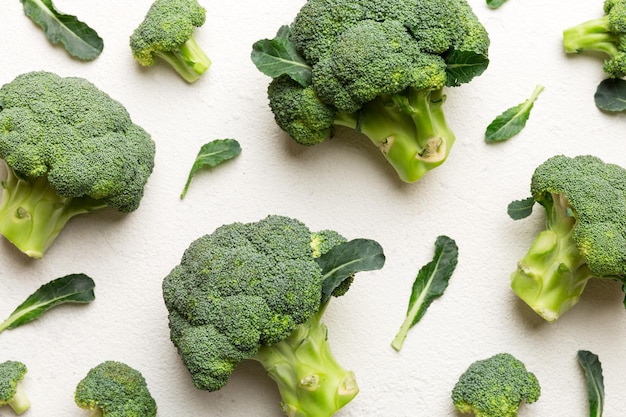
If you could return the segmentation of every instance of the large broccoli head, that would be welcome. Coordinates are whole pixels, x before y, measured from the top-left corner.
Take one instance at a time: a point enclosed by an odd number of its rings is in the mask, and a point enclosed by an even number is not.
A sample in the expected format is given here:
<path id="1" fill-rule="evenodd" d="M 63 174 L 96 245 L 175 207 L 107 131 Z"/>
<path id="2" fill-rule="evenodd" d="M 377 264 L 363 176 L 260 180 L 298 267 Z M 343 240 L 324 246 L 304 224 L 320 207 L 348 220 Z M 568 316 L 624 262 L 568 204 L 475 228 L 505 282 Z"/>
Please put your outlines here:
<path id="1" fill-rule="evenodd" d="M 22 387 L 21 383 L 27 371 L 27 367 L 22 362 L 9 360 L 0 364 L 0 408 L 6 405 L 12 408 L 17 415 L 21 415 L 30 408 L 30 402 Z"/>
<path id="2" fill-rule="evenodd" d="M 204 25 L 206 18 L 206 10 L 195 0 L 156 0 L 151 6 L 142 22 L 134 31 L 130 38 L 130 48 L 135 59 L 143 66 L 153 66 L 156 58 L 161 58 L 171 65 L 183 79 L 190 83 L 195 81 L 211 66 L 211 62 L 194 38 L 194 32 L 197 27 Z"/>
<path id="3" fill-rule="evenodd" d="M 545 208 L 547 213 L 546 230 L 539 233 L 531 247 L 511 277 L 513 290 L 538 313 L 548 321 L 554 321 L 578 302 L 588 280 L 592 277 L 622 280 L 626 272 L 626 170 L 618 165 L 606 163 L 594 156 L 577 156 L 572 158 L 560 155 L 549 159 L 536 168 L 531 181 L 531 191 L 533 198 Z"/>
<path id="4" fill-rule="evenodd" d="M 0 232 L 25 252 L 39 258 L 71 216 L 106 206 L 113 207 L 126 214 L 137 209 L 142 198 L 145 184 L 154 167 L 155 145 L 147 132 L 132 122 L 126 108 L 85 79 L 74 77 L 64 78 L 49 72 L 32 72 L 21 75 L 0 88 L 0 157 L 7 164 L 8 178 L 3 184 L 3 197 L 0 209 Z"/>
<path id="5" fill-rule="evenodd" d="M 264 46 L 262 40 L 253 47 L 253 59 L 261 71 L 273 77 L 268 90 L 270 105 L 278 125 L 300 144 L 312 145 L 333 136 L 334 126 L 343 126 L 362 132 L 380 149 L 403 181 L 412 182 L 445 161 L 455 140 L 453 132 L 448 128 L 442 109 L 445 98 L 441 90 L 446 86 L 456 86 L 469 81 L 486 70 L 489 41 L 487 33 L 465 0 L 409 1 L 388 0 L 382 1 L 308 0 L 287 30 L 281 28 L 275 40 L 290 45 L 302 61 L 297 67 L 308 66 L 311 74 L 310 81 L 290 80 L 290 74 L 268 73 L 255 53 Z"/>

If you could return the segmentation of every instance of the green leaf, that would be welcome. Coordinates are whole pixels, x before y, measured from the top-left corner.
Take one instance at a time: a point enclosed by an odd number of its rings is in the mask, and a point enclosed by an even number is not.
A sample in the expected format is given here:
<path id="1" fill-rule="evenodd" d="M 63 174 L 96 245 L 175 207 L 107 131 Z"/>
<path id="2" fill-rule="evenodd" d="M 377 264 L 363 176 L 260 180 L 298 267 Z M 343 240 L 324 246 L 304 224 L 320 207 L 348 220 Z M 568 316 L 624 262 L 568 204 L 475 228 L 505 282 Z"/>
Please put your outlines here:
<path id="1" fill-rule="evenodd" d="M 496 9 L 503 5 L 507 0 L 486 0 L 487 6 L 492 9 Z"/>
<path id="2" fill-rule="evenodd" d="M 440 236 L 436 239 L 435 246 L 435 252 L 432 261 L 423 266 L 419 271 L 413 285 L 406 317 L 398 333 L 392 342 L 392 346 L 396 351 L 400 351 L 410 328 L 417 324 L 424 315 L 431 303 L 436 299 L 442 296 L 456 267 L 458 259 L 458 248 L 454 240 L 446 236 Z"/>
<path id="3" fill-rule="evenodd" d="M 24 13 L 38 25 L 42 28 L 49 41 L 54 44 L 61 42 L 70 55 L 82 60 L 88 61 L 97 58 L 103 50 L 103 41 L 99 36 L 96 31 L 84 23 L 80 21 L 74 16 L 60 13 L 54 7 L 52 0 L 20 0 L 23 5 Z"/>
<path id="4" fill-rule="evenodd" d="M 195 173 L 201 169 L 206 167 L 213 168 L 237 156 L 241 153 L 241 145 L 234 139 L 218 139 L 207 143 L 202 146 L 192 166 L 186 183 L 180 197 L 182 199 L 184 198 Z"/>
<path id="5" fill-rule="evenodd" d="M 515 220 L 519 220 L 528 217 L 532 212 L 535 201 L 534 197 L 530 197 L 525 199 L 512 201 L 507 208 L 507 212 L 511 219 Z"/>
<path id="6" fill-rule="evenodd" d="M 365 239 L 355 239 L 336 246 L 316 259 L 323 275 L 322 300 L 323 304 L 330 298 L 333 291 L 347 279 L 351 277 L 358 272 L 376 270 L 380 269 L 384 266 L 385 260 L 383 249 L 380 244 L 373 240 Z"/>
<path id="7" fill-rule="evenodd" d="M 626 81 L 618 78 L 610 78 L 602 81 L 599 85 L 594 96 L 594 99 L 597 107 L 603 110 L 611 112 L 620 112 L 626 110 Z"/>
<path id="8" fill-rule="evenodd" d="M 598 356 L 589 351 L 579 350 L 578 353 L 578 361 L 584 371 L 588 395 L 590 417 L 602 417 L 604 402 L 604 383 L 601 363 L 599 360 Z"/>
<path id="9" fill-rule="evenodd" d="M 89 303 L 95 299 L 94 291 L 95 283 L 91 278 L 84 274 L 72 274 L 51 281 L 43 285 L 14 310 L 13 312 L 4 322 L 0 323 L 0 332 L 9 329 L 13 329 L 36 319 L 54 306 L 65 303 Z"/>
<path id="10" fill-rule="evenodd" d="M 537 85 L 531 97 L 522 103 L 516 106 L 510 108 L 495 118 L 487 128 L 485 134 L 485 140 L 489 143 L 504 141 L 509 139 L 519 133 L 525 126 L 535 102 L 544 88 L 542 85 Z"/>
<path id="11" fill-rule="evenodd" d="M 446 84 L 448 86 L 458 86 L 471 80 L 475 77 L 480 75 L 487 69 L 489 62 L 487 56 L 471 51 L 460 51 L 452 50 L 445 54 L 444 58 L 446 65 L 446 71 L 447 75 Z"/>
<path id="12" fill-rule="evenodd" d="M 274 39 L 265 39 L 254 42 L 251 58 L 259 71 L 273 78 L 276 78 L 282 75 L 287 75 L 304 87 L 311 85 L 312 75 L 312 70 L 305 60 L 300 56 L 293 43 L 289 38 L 290 28 L 286 24 L 279 29 Z"/>

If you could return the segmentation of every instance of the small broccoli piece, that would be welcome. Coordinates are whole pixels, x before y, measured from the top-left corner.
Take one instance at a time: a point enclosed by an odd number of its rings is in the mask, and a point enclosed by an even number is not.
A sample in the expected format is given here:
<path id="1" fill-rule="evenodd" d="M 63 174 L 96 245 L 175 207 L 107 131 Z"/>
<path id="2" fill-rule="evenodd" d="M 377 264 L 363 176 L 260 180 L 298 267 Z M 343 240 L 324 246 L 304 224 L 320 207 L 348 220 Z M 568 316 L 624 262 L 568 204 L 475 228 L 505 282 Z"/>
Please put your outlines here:
<path id="1" fill-rule="evenodd" d="M 81 408 L 93 411 L 90 417 L 154 417 L 157 413 L 157 406 L 148 389 L 146 381 L 140 372 L 123 363 L 112 361 L 105 361 L 90 370 L 85 377 L 78 383 L 75 393 L 75 402 Z"/>
<path id="2" fill-rule="evenodd" d="M 197 80 L 211 66 L 211 61 L 196 41 L 194 35 L 195 29 L 203 25 L 206 19 L 206 10 L 195 0 L 156 0 L 149 9 L 143 21 L 134 31 L 130 38 L 130 47 L 134 58 L 143 66 L 154 66 L 156 56 L 172 66 L 185 81 L 191 83 Z"/>
<path id="3" fill-rule="evenodd" d="M 593 156 L 579 156 L 572 158 L 560 155 L 549 159 L 535 169 L 531 182 L 531 195 L 547 212 L 546 229 L 540 232 L 524 257 L 519 261 L 517 270 L 511 275 L 511 284 L 515 293 L 547 321 L 554 321 L 578 302 L 589 279 L 594 278 L 612 279 L 622 281 L 626 270 L 626 170 L 616 165 L 606 163 Z"/>
<path id="4" fill-rule="evenodd" d="M 27 367 L 22 363 L 18 361 L 6 361 L 0 364 L 0 408 L 6 405 L 10 406 L 17 415 L 23 414 L 30 406 L 30 402 L 22 388 L 21 383 L 27 371 Z"/>
<path id="5" fill-rule="evenodd" d="M 506 353 L 500 353 L 489 358 L 472 363 L 460 377 L 452 391 L 452 400 L 457 410 L 462 413 L 472 413 L 477 417 L 516 417 L 522 402 L 532 403 L 538 400 L 540 395 L 540 385 L 535 375 L 527 370 L 523 363 L 510 354 Z"/>
<path id="6" fill-rule="evenodd" d="M 281 28 L 278 35 L 282 43 L 289 42 L 311 72 L 311 80 L 309 85 L 294 81 L 288 73 L 273 77 L 268 90 L 269 103 L 277 124 L 297 142 L 306 145 L 320 143 L 333 136 L 338 125 L 360 132 L 378 147 L 403 181 L 414 182 L 445 161 L 455 141 L 455 136 L 447 123 L 443 109 L 445 99 L 444 88 L 468 82 L 487 68 L 489 40 L 487 33 L 465 0 L 416 0 L 402 1 L 308 0 L 287 29 Z M 468 71 L 458 71 L 460 66 Z"/>
<path id="7" fill-rule="evenodd" d="M 567 29 L 563 33 L 564 48 L 567 53 L 581 53 L 587 51 L 597 51 L 609 56 L 604 62 L 603 69 L 611 78 L 620 78 L 626 76 L 626 41 L 624 37 L 626 33 L 626 0 L 604 0 L 604 16 L 584 22 Z"/>
<path id="8" fill-rule="evenodd" d="M 72 217 L 108 206 L 127 214 L 138 208 L 145 185 L 154 165 L 155 145 L 147 132 L 133 123 L 125 108 L 87 80 L 76 77 L 63 78 L 49 72 L 32 72 L 21 75 L 0 88 L 0 157 L 6 164 L 7 177 L 2 183 L 2 199 L 0 203 L 0 232 L 18 248 L 31 257 L 40 258 Z"/>
<path id="9" fill-rule="evenodd" d="M 329 301 L 323 299 L 326 289 L 325 272 L 319 261 L 353 241 L 345 243 L 345 238 L 335 231 L 311 232 L 302 222 L 288 217 L 273 215 L 254 223 L 234 223 L 222 226 L 192 243 L 185 252 L 181 261 L 163 281 L 163 296 L 169 315 L 170 335 L 197 388 L 212 391 L 220 390 L 227 382 L 236 365 L 246 359 L 258 361 L 277 384 L 282 400 L 281 406 L 287 415 L 297 417 L 328 417 L 352 400 L 358 392 L 354 372 L 344 370 L 331 353 L 326 327 L 320 320 Z M 341 277 L 341 281 L 332 287 L 331 296 L 342 296 L 348 289 L 354 274 L 350 273 Z"/>

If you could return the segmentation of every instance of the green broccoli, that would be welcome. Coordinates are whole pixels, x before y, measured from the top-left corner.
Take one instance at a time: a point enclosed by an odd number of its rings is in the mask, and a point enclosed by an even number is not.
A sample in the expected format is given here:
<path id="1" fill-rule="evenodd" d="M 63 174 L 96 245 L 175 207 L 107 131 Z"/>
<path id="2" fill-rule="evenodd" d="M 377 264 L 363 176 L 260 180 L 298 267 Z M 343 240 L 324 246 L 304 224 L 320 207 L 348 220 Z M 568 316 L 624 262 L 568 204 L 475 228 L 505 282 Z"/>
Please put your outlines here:
<path id="1" fill-rule="evenodd" d="M 559 155 L 549 159 L 536 168 L 531 181 L 531 195 L 547 212 L 546 229 L 539 233 L 526 254 L 519 262 L 517 269 L 511 276 L 511 284 L 515 293 L 547 321 L 554 321 L 578 302 L 589 278 L 602 278 L 622 281 L 626 270 L 626 170 L 616 165 L 605 163 L 597 157 L 587 156 L 568 157 Z"/>
<path id="2" fill-rule="evenodd" d="M 202 26 L 206 19 L 206 10 L 195 0 L 156 0 L 151 6 L 142 22 L 134 31 L 130 38 L 130 47 L 134 58 L 143 66 L 154 66 L 156 56 L 172 66 L 183 79 L 190 83 L 195 81 L 212 65 L 210 60 L 196 41 L 194 35 L 195 28 Z"/>
<path id="3" fill-rule="evenodd" d="M 140 372 L 123 363 L 115 361 L 105 361 L 90 370 L 85 377 L 78 383 L 75 393 L 75 402 L 81 408 L 93 411 L 89 417 L 154 417 L 157 413 L 157 406 L 148 389 L 146 381 Z"/>
<path id="4" fill-rule="evenodd" d="M 516 417 L 522 402 L 532 403 L 538 400 L 540 395 L 540 385 L 535 375 L 527 370 L 523 363 L 510 354 L 506 353 L 500 353 L 489 358 L 472 363 L 468 368 L 459 378 L 452 391 L 452 400 L 457 410 L 463 413 L 472 413 L 477 417 Z"/>
<path id="5" fill-rule="evenodd" d="M 274 66 L 267 65 L 267 40 L 261 40 L 253 46 L 252 59 L 260 70 L 273 78 L 268 89 L 269 104 L 278 125 L 298 143 L 312 145 L 333 137 L 336 125 L 360 131 L 378 147 L 403 181 L 414 182 L 445 161 L 455 140 L 455 136 L 447 123 L 443 109 L 445 100 L 444 87 L 460 85 L 479 75 L 488 67 L 488 34 L 465 0 L 309 0 L 301 9 L 290 26 L 281 28 L 275 39 L 296 57 L 298 74 L 307 67 L 311 77 L 293 77 L 288 71 L 277 73 Z"/>
<path id="6" fill-rule="evenodd" d="M 375 241 L 359 239 L 348 242 L 335 231 L 311 232 L 302 222 L 288 217 L 273 215 L 254 223 L 234 223 L 222 226 L 192 243 L 185 252 L 181 261 L 163 281 L 163 296 L 169 313 L 170 335 L 197 388 L 212 391 L 222 388 L 239 362 L 248 359 L 259 361 L 278 386 L 284 412 L 291 417 L 330 417 L 359 393 L 353 372 L 344 370 L 331 353 L 327 337 L 327 327 L 320 321 L 331 296 L 341 296 L 349 289 L 354 273 L 364 270 L 381 268 L 384 261 L 382 250 Z M 367 265 L 346 271 L 341 265 L 353 265 L 355 260 L 369 258 Z M 366 257 L 359 254 L 362 248 L 368 252 Z"/>
<path id="7" fill-rule="evenodd" d="M 22 388 L 21 383 L 27 371 L 27 367 L 22 363 L 18 361 L 6 361 L 0 364 L 0 407 L 7 405 L 11 407 L 17 415 L 20 415 L 30 408 L 30 402 Z"/>
<path id="8" fill-rule="evenodd" d="M 620 78 L 626 76 L 626 40 L 624 36 L 626 32 L 626 0 L 604 0 L 604 16 L 584 22 L 563 31 L 564 48 L 567 53 L 581 53 L 587 51 L 597 51 L 609 56 L 604 62 L 603 69 L 611 78 Z"/>
<path id="9" fill-rule="evenodd" d="M 68 221 L 74 216 L 108 206 L 113 207 L 125 214 L 138 208 L 145 184 L 154 166 L 155 145 L 147 132 L 132 122 L 125 108 L 85 79 L 74 77 L 63 78 L 50 72 L 31 72 L 20 75 L 0 88 L 0 157 L 6 164 L 7 177 L 2 183 L 2 199 L 0 203 L 0 232 L 20 250 L 34 258 L 41 258 Z"/>

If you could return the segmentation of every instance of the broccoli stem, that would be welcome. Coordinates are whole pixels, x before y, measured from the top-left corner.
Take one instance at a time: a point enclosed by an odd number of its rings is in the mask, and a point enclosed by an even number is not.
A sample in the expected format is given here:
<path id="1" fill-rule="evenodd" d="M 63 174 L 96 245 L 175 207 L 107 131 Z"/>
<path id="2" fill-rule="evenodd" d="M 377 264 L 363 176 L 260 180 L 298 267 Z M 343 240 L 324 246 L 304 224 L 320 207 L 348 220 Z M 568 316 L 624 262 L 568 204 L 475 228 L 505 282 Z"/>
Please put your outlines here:
<path id="1" fill-rule="evenodd" d="M 46 176 L 40 177 L 30 180 L 19 178 L 11 168 L 7 166 L 7 177 L 2 183 L 2 199 L 0 203 L 0 233 L 15 245 L 19 249 L 31 257 L 39 259 L 49 247 L 69 220 L 76 215 L 90 212 L 106 205 L 101 201 L 88 198 L 68 198 L 59 196 L 49 183 Z"/>
<path id="2" fill-rule="evenodd" d="M 612 31 L 610 25 L 608 16 L 588 21 L 567 29 L 563 31 L 563 42 L 566 53 L 580 53 L 584 51 L 592 51 L 603 52 L 607 54 L 611 57 L 618 53 L 619 36 Z"/>
<path id="3" fill-rule="evenodd" d="M 11 399 L 6 403 L 14 410 L 15 414 L 20 415 L 30 408 L 30 401 L 20 383 L 18 383 L 16 387 L 15 393 Z"/>
<path id="4" fill-rule="evenodd" d="M 442 164 L 446 159 L 455 140 L 455 136 L 447 124 L 443 110 L 445 99 L 442 88 L 436 90 L 409 88 L 402 93 L 391 95 L 382 95 L 365 105 L 356 114 L 338 114 L 335 124 L 350 127 L 366 135 L 382 152 L 404 182 L 415 182 L 429 171 Z"/>
<path id="5" fill-rule="evenodd" d="M 548 212 L 546 230 L 539 233 L 525 256 L 518 264 L 518 268 L 511 276 L 511 285 L 514 292 L 534 310 L 547 321 L 553 322 L 578 302 L 585 287 L 592 274 L 572 238 L 573 228 L 576 220 L 569 208 L 565 197 L 561 195 L 552 195 L 552 202 L 548 201 L 543 203 Z"/>
<path id="6" fill-rule="evenodd" d="M 353 372 L 344 370 L 338 363 L 332 354 L 327 339 L 327 328 L 320 320 L 328 303 L 325 303 L 315 315 L 298 327 L 294 333 L 287 338 L 273 345 L 262 347 L 252 359 L 257 360 L 277 383 L 282 400 L 282 408 L 289 417 L 330 417 L 355 397 L 359 390 Z"/>
<path id="7" fill-rule="evenodd" d="M 172 51 L 156 51 L 155 55 L 161 58 L 171 65 L 187 83 L 192 83 L 198 79 L 211 65 L 211 61 L 202 49 L 197 43 L 194 37 L 192 36 L 177 49 Z"/>

